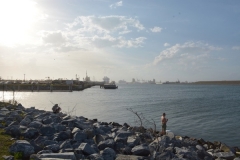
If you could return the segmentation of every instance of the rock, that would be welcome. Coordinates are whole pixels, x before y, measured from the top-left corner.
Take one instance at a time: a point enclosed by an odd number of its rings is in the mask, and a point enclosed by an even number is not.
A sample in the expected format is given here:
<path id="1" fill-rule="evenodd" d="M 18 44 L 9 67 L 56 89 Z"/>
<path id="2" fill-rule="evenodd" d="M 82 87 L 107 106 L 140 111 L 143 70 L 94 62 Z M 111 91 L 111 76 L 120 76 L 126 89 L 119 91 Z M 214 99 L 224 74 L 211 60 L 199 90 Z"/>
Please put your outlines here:
<path id="1" fill-rule="evenodd" d="M 115 151 L 111 148 L 105 148 L 102 152 L 101 150 L 101 154 L 104 160 L 115 160 L 116 155 Z"/>
<path id="2" fill-rule="evenodd" d="M 20 137 L 21 136 L 21 132 L 19 128 L 21 126 L 17 125 L 12 125 L 3 129 L 5 130 L 7 134 L 9 134 L 13 137 Z"/>
<path id="3" fill-rule="evenodd" d="M 231 151 L 229 152 L 221 152 L 213 153 L 213 156 L 216 157 L 226 159 L 231 160 L 235 158 L 235 153 L 234 155 Z"/>
<path id="4" fill-rule="evenodd" d="M 72 146 L 70 140 L 68 140 L 64 141 L 60 146 L 60 149 L 72 148 Z"/>
<path id="5" fill-rule="evenodd" d="M 88 136 L 84 133 L 80 132 L 76 132 L 73 137 L 73 140 L 78 141 L 82 141 L 86 139 L 87 137 Z"/>
<path id="6" fill-rule="evenodd" d="M 55 130 L 53 127 L 47 125 L 43 125 L 45 126 L 42 126 L 42 129 L 41 127 L 39 131 L 41 135 L 46 136 L 50 136 L 54 134 L 55 134 L 56 131 Z"/>
<path id="7" fill-rule="evenodd" d="M 61 132 L 54 134 L 54 140 L 57 141 L 64 141 L 70 138 L 70 134 L 66 131 L 61 131 Z"/>
<path id="8" fill-rule="evenodd" d="M 139 145 L 140 142 L 140 138 L 139 137 L 131 136 L 129 138 L 128 136 L 127 142 L 128 146 L 132 148 L 133 147 L 137 145 Z"/>
<path id="9" fill-rule="evenodd" d="M 221 143 L 220 148 L 220 150 L 224 151 L 222 152 L 227 152 L 231 151 L 230 147 L 223 143 Z"/>
<path id="10" fill-rule="evenodd" d="M 39 151 L 37 154 L 52 153 L 53 153 L 52 150 L 41 150 L 43 151 Z"/>
<path id="11" fill-rule="evenodd" d="M 92 139 L 95 135 L 95 131 L 93 129 L 87 128 L 88 129 L 84 129 L 83 132 L 84 133 L 86 134 L 88 139 Z"/>
<path id="12" fill-rule="evenodd" d="M 46 153 L 40 154 L 39 158 L 43 159 L 47 159 L 48 158 L 49 160 L 54 158 L 55 159 L 64 159 L 69 160 L 67 159 L 72 160 L 77 160 L 75 155 L 74 152 L 67 152 L 65 153 Z"/>
<path id="13" fill-rule="evenodd" d="M 50 150 L 55 153 L 56 153 L 60 150 L 60 146 L 57 144 L 54 144 L 50 145 L 46 146 L 45 145 L 44 150 Z"/>
<path id="14" fill-rule="evenodd" d="M 5 160 L 14 160 L 14 156 L 8 156 L 4 155 L 2 158 Z"/>
<path id="15" fill-rule="evenodd" d="M 28 157 L 32 154 L 34 153 L 34 148 L 28 141 L 24 140 L 17 140 L 14 144 L 10 146 L 9 151 L 11 153 L 22 152 L 24 157 Z"/>
<path id="16" fill-rule="evenodd" d="M 79 132 L 81 131 L 79 128 L 75 127 L 72 131 L 72 134 L 76 134 L 74 133 Z"/>
<path id="17" fill-rule="evenodd" d="M 44 124 L 48 124 L 52 123 L 52 118 L 46 117 L 44 119 L 43 117 L 42 123 Z"/>
<path id="18" fill-rule="evenodd" d="M 30 139 L 34 139 L 38 137 L 39 133 L 37 129 L 33 128 L 28 128 L 23 134 L 25 138 Z"/>
<path id="19" fill-rule="evenodd" d="M 82 149 L 83 154 L 88 155 L 92 155 L 90 154 L 96 153 L 94 149 L 88 144 L 86 143 L 80 143 L 82 144 L 78 147 L 81 151 Z"/>
<path id="20" fill-rule="evenodd" d="M 31 120 L 28 118 L 24 118 L 20 123 L 20 125 L 27 126 L 31 123 Z"/>
<path id="21" fill-rule="evenodd" d="M 94 136 L 93 139 L 96 144 L 98 144 L 102 141 L 107 140 L 105 139 L 110 138 L 106 135 L 104 135 L 98 134 Z"/>
<path id="22" fill-rule="evenodd" d="M 118 154 L 117 153 L 116 158 L 115 160 L 148 160 L 149 159 L 150 160 L 150 158 L 142 156 L 128 155 Z"/>
<path id="23" fill-rule="evenodd" d="M 47 136 L 39 136 L 33 141 L 40 146 L 44 146 L 44 142 L 49 139 L 48 138 Z"/>
<path id="24" fill-rule="evenodd" d="M 36 153 L 42 150 L 44 148 L 36 144 L 34 140 L 31 140 L 30 143 L 34 148 L 35 153 Z"/>
<path id="25" fill-rule="evenodd" d="M 158 154 L 155 159 L 158 160 L 169 160 L 175 157 L 175 156 L 172 152 L 168 151 L 164 151 L 166 152 L 162 152 L 159 156 Z"/>
<path id="26" fill-rule="evenodd" d="M 113 139 L 106 139 L 108 140 L 101 141 L 98 145 L 98 149 L 103 150 L 108 147 L 114 149 L 115 143 Z"/>
<path id="27" fill-rule="evenodd" d="M 89 154 L 88 159 L 93 160 L 106 160 L 102 157 L 103 156 L 97 153 L 95 153 L 90 155 Z"/>
<path id="28" fill-rule="evenodd" d="M 135 146 L 135 147 L 131 149 L 133 150 L 131 150 L 133 155 L 143 156 L 147 156 L 151 153 L 150 152 L 148 145 L 143 144 L 141 145 Z"/>
<path id="29" fill-rule="evenodd" d="M 36 128 L 37 129 L 41 128 L 42 124 L 41 122 L 37 121 L 33 121 L 28 125 L 29 129 L 31 127 L 32 128 Z"/>
<path id="30" fill-rule="evenodd" d="M 43 146 L 53 145 L 54 144 L 58 144 L 57 141 L 51 140 L 43 140 L 43 144 L 42 142 Z"/>

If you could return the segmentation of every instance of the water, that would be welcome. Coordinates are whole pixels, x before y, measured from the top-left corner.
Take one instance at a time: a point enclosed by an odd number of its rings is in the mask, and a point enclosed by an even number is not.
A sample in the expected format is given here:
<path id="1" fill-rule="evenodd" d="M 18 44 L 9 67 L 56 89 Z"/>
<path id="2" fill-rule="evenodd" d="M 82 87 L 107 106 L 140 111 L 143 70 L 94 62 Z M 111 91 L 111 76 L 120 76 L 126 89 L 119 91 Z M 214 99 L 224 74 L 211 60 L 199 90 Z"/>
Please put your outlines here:
<path id="1" fill-rule="evenodd" d="M 186 135 L 191 137 L 200 138 L 211 141 L 220 141 L 232 146 L 240 146 L 240 118 L 239 114 L 240 110 L 240 86 L 236 85 L 164 85 L 142 84 L 121 84 L 117 90 L 109 90 L 101 89 L 97 86 L 78 92 L 15 92 L 15 98 L 18 102 L 22 103 L 24 107 L 29 107 L 34 106 L 39 109 L 51 110 L 52 106 L 52 103 L 58 103 L 61 107 L 63 111 L 73 115 L 86 117 L 91 119 L 96 118 L 100 121 L 109 122 L 113 121 L 122 124 L 126 122 L 131 125 L 139 125 L 136 122 L 137 118 L 134 114 L 127 110 L 129 108 L 133 109 L 135 112 L 142 113 L 143 116 L 150 121 L 155 122 L 157 126 L 157 130 L 161 129 L 160 118 L 164 111 L 167 115 L 168 120 L 167 129 L 172 131 L 177 135 Z M 4 97 L 6 101 L 13 98 L 13 92 L 5 92 Z M 154 127 L 152 123 L 146 123 L 144 119 L 144 123 L 146 127 Z M 2 93 L 1 92 L 0 98 L 3 98 Z"/>

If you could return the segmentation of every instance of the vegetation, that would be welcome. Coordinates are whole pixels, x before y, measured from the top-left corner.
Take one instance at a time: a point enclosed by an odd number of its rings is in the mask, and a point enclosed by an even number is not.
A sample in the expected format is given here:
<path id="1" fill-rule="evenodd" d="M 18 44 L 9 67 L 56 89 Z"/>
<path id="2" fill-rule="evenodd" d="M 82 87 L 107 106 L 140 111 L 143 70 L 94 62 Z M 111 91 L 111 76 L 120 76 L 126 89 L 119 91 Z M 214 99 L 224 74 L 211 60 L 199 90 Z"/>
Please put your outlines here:
<path id="1" fill-rule="evenodd" d="M 15 142 L 15 140 L 11 140 L 12 137 L 10 135 L 6 134 L 4 130 L 2 129 L 0 129 L 0 143 L 1 141 L 0 146 L 0 158 L 1 160 L 2 156 L 6 155 L 10 155 L 9 151 L 9 147 Z"/>

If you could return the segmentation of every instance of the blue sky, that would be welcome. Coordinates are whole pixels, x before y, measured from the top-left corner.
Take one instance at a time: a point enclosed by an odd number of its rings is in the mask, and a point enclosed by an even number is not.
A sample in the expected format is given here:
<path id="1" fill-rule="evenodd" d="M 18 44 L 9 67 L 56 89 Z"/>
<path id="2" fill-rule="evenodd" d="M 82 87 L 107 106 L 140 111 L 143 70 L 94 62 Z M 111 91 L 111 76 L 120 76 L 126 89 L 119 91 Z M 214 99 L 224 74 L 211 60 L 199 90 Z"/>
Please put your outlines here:
<path id="1" fill-rule="evenodd" d="M 0 30 L 0 77 L 6 79 L 23 79 L 25 73 L 26 79 L 66 78 L 70 79 L 75 78 L 77 74 L 80 79 L 84 78 L 87 72 L 91 79 L 100 81 L 106 75 L 113 81 L 123 80 L 130 81 L 134 78 L 139 80 L 174 81 L 178 80 L 190 82 L 204 80 L 240 80 L 240 28 L 240 2 L 236 0 L 227 1 L 219 0 L 199 0 L 193 1 L 187 0 L 181 1 L 173 0 L 163 1 L 129 0 L 125 1 L 101 0 L 37 0 L 24 0 L 20 1 L 14 0 L 5 1 L 0 0 L 0 17 L 1 21 Z"/>

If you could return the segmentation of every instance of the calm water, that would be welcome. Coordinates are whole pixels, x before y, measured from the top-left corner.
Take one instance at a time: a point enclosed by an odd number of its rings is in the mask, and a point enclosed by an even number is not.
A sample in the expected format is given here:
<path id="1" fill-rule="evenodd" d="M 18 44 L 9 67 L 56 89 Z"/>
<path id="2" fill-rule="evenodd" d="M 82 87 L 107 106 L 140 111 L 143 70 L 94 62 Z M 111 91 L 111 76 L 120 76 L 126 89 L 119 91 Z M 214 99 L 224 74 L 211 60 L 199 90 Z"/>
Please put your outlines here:
<path id="1" fill-rule="evenodd" d="M 167 129 L 172 131 L 177 135 L 185 135 L 211 141 L 220 141 L 232 146 L 240 146 L 240 86 L 236 85 L 166 85 L 137 84 L 121 84 L 117 90 L 107 90 L 101 89 L 97 86 L 78 92 L 24 92 L 15 92 L 15 98 L 18 102 L 22 103 L 24 107 L 29 107 L 34 106 L 39 109 L 51 110 L 52 106 L 52 103 L 58 103 L 64 112 L 67 112 L 77 116 L 83 116 L 91 119 L 96 118 L 100 121 L 110 122 L 114 121 L 122 124 L 126 122 L 131 125 L 136 125 L 136 117 L 134 114 L 127 110 L 127 108 L 131 108 L 135 111 L 143 114 L 146 119 L 155 121 L 157 125 L 157 129 L 160 130 L 160 117 L 164 111 L 169 119 Z M 13 92 L 5 92 L 4 97 L 5 100 L 13 98 Z M 153 125 L 149 123 L 143 123 L 148 127 L 153 127 Z M 3 97 L 1 92 L 0 99 L 2 100 Z"/>

